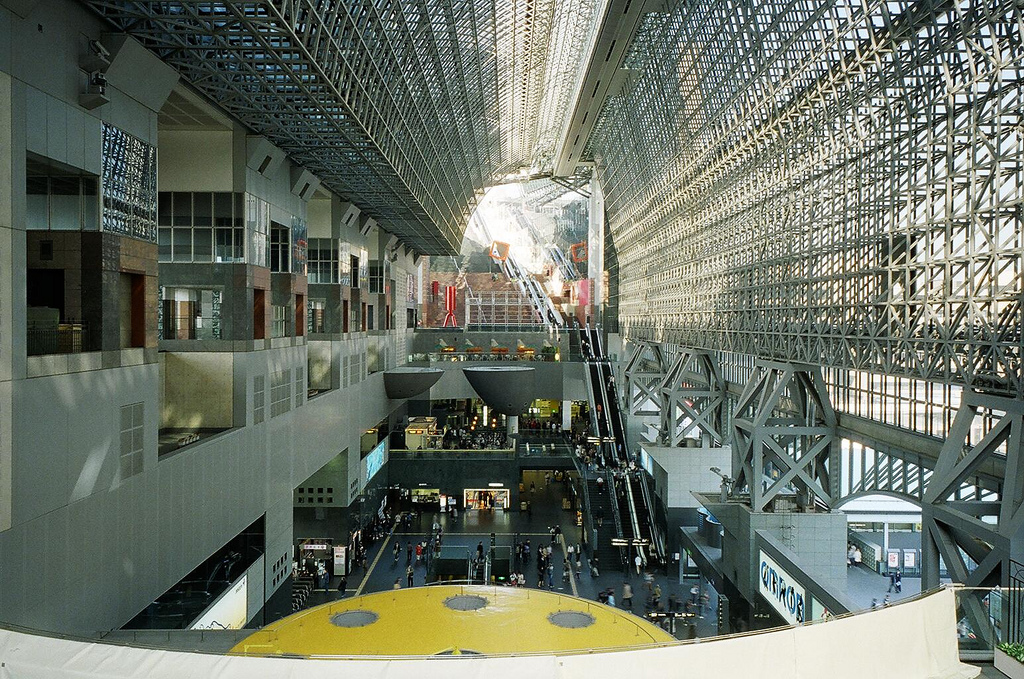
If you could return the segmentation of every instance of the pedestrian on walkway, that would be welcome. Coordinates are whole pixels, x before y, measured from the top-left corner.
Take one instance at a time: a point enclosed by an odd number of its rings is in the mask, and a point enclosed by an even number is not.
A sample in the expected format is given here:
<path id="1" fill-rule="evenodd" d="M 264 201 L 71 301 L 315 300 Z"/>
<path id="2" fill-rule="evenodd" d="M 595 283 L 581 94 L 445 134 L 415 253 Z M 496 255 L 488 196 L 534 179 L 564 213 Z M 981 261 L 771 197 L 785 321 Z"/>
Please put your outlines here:
<path id="1" fill-rule="evenodd" d="M 400 579 L 396 578 L 396 579 L 393 585 L 393 590 L 397 590 L 401 589 Z"/>
<path id="2" fill-rule="evenodd" d="M 407 566 L 407 583 L 409 587 L 414 587 L 414 569 L 412 565 Z"/>
<path id="3" fill-rule="evenodd" d="M 632 588 L 628 581 L 624 581 L 622 591 L 622 599 L 623 607 L 632 612 L 632 599 L 633 595 Z"/>
<path id="4" fill-rule="evenodd" d="M 342 593 L 343 597 L 347 587 L 347 576 L 343 574 L 340 577 L 339 583 L 337 589 L 338 592 Z"/>
<path id="5" fill-rule="evenodd" d="M 636 570 L 638 577 L 641 573 L 642 569 L 642 556 L 638 553 L 635 558 L 634 562 Z"/>

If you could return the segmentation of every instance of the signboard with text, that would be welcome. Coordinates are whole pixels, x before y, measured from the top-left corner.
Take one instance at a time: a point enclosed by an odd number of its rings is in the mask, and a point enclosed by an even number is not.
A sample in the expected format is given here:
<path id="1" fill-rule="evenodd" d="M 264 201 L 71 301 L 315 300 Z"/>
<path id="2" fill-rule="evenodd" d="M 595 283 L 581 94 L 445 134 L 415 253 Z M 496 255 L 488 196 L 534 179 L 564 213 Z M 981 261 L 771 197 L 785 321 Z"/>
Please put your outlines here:
<path id="1" fill-rule="evenodd" d="M 807 594 L 803 587 L 761 549 L 758 584 L 759 592 L 778 613 L 790 624 L 800 624 L 806 621 Z"/>

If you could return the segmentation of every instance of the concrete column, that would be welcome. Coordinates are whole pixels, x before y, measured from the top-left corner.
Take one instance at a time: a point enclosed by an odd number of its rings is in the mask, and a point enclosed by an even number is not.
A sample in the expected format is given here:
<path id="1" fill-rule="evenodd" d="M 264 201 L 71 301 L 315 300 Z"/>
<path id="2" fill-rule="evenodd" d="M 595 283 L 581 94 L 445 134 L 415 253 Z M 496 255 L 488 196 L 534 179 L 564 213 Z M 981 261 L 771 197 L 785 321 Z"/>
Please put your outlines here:
<path id="1" fill-rule="evenodd" d="M 563 431 L 569 431 L 572 425 L 571 414 L 572 401 L 562 401 L 561 408 L 561 426 Z"/>
<path id="2" fill-rule="evenodd" d="M 518 420 L 518 416 L 512 415 L 507 416 L 507 433 L 511 436 L 518 434 L 519 426 Z"/>

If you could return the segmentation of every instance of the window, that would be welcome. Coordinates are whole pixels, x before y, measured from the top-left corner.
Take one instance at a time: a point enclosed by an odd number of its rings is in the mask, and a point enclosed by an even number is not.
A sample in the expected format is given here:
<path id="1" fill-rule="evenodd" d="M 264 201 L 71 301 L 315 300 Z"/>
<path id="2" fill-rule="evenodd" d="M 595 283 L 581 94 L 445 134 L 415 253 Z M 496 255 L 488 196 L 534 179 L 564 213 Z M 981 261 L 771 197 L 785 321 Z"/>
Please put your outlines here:
<path id="1" fill-rule="evenodd" d="M 306 396 L 305 372 L 305 368 L 300 367 L 295 369 L 295 378 L 294 399 L 294 407 L 297 408 L 303 404 Z"/>
<path id="2" fill-rule="evenodd" d="M 269 266 L 267 259 L 267 245 L 269 238 L 270 219 L 269 214 L 269 203 L 249 194 L 245 194 L 246 208 L 246 226 L 250 240 L 250 258 L 249 263 L 263 267 Z"/>
<path id="3" fill-rule="evenodd" d="M 308 251 L 308 283 L 339 283 L 339 252 L 337 240 L 332 239 L 311 238 L 309 242 Z"/>
<path id="4" fill-rule="evenodd" d="M 272 221 L 270 230 L 269 251 L 269 267 L 272 272 L 281 272 L 285 273 L 290 271 L 289 261 L 290 244 L 289 229 Z"/>
<path id="5" fill-rule="evenodd" d="M 285 337 L 287 332 L 286 321 L 288 314 L 288 307 L 284 305 L 272 305 L 272 319 L 271 338 Z"/>
<path id="6" fill-rule="evenodd" d="M 144 431 L 144 403 L 135 403 L 122 406 L 120 410 L 120 471 L 122 480 L 141 473 L 143 469 Z"/>
<path id="7" fill-rule="evenodd" d="M 31 157 L 26 162 L 26 225 L 28 230 L 99 230 L 99 215 L 96 176 L 80 175 L 74 170 L 55 167 Z"/>
<path id="8" fill-rule="evenodd" d="M 221 339 L 221 313 L 222 291 L 218 289 L 160 287 L 161 302 L 158 311 L 158 330 L 160 339 L 170 340 L 177 339 Z"/>
<path id="9" fill-rule="evenodd" d="M 161 192 L 158 213 L 158 256 L 160 262 L 244 262 L 244 236 L 242 208 L 243 204 L 243 193 L 219 192 L 215 193 Z"/>
<path id="10" fill-rule="evenodd" d="M 370 330 L 374 330 L 374 305 L 366 305 L 366 329 Z"/>
<path id="11" fill-rule="evenodd" d="M 383 294 L 385 286 L 385 277 L 386 273 L 385 262 L 377 261 L 369 262 L 368 274 L 369 282 L 369 292 L 372 294 Z"/>
<path id="12" fill-rule="evenodd" d="M 271 417 L 275 417 L 289 411 L 291 398 L 291 370 L 285 370 L 276 372 L 272 375 L 271 390 Z"/>
<path id="13" fill-rule="evenodd" d="M 102 216 L 102 230 L 152 242 L 157 242 L 157 179 L 156 148 L 112 125 L 103 122 L 101 166 L 103 211 Z"/>
<path id="14" fill-rule="evenodd" d="M 254 377 L 253 396 L 253 419 L 255 425 L 263 422 L 265 417 L 265 377 L 261 375 Z"/>
<path id="15" fill-rule="evenodd" d="M 327 332 L 326 315 L 326 299 L 310 299 L 308 302 L 307 329 L 309 333 L 323 333 Z"/>

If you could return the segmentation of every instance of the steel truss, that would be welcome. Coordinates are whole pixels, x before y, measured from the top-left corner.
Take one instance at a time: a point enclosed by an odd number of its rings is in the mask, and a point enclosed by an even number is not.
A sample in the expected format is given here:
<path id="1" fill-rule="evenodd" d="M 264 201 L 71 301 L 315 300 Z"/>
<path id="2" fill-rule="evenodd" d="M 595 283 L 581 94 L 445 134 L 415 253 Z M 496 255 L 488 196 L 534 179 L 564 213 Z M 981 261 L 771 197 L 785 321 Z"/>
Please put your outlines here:
<path id="1" fill-rule="evenodd" d="M 940 557 L 952 579 L 969 587 L 1008 587 L 1010 583 L 1011 558 L 1024 552 L 1024 402 L 968 392 L 965 396 L 941 452 L 929 485 L 924 494 L 922 512 L 922 589 L 938 586 Z M 962 500 L 955 494 L 965 479 L 987 468 L 994 469 L 1003 482 L 998 498 L 990 501 Z M 988 622 L 989 613 L 980 593 L 965 592 L 959 600 L 975 633 L 990 641 L 991 627 Z M 998 415 L 995 424 L 980 441 L 971 445 L 971 428 L 985 413 Z"/>
<path id="2" fill-rule="evenodd" d="M 1024 240 L 1024 4 L 1017 0 L 794 0 L 667 0 L 663 12 L 649 15 L 627 61 L 632 72 L 620 94 L 607 105 L 589 146 L 600 172 L 619 269 L 619 319 L 624 336 L 747 355 L 953 383 L 1022 398 L 1022 247 Z"/>
<path id="3" fill-rule="evenodd" d="M 625 407 L 631 416 L 641 417 L 646 416 L 658 416 L 662 410 L 661 399 L 659 388 L 664 378 L 666 365 L 659 345 L 640 341 L 635 347 L 623 370 L 626 386 L 624 397 L 626 401 Z"/>
<path id="4" fill-rule="evenodd" d="M 258 0 L 242 2 L 83 0 L 119 29 L 128 32 L 180 72 L 183 77 L 253 130 L 263 134 L 324 181 L 325 186 L 352 200 L 411 247 L 429 254 L 457 254 L 466 225 L 481 191 L 502 176 L 530 164 L 539 143 L 538 130 L 558 125 L 559 110 L 564 118 L 587 32 L 593 29 L 587 5 L 563 0 L 398 0 L 337 2 L 333 0 Z M 579 9 L 570 22 L 554 28 L 553 21 Z"/>
<path id="5" fill-rule="evenodd" d="M 680 446 L 694 430 L 699 434 L 701 447 L 722 446 L 727 438 L 724 432 L 723 411 L 726 397 L 725 388 L 717 363 L 712 355 L 703 351 L 683 349 L 676 356 L 659 386 L 661 401 L 661 432 L 666 446 Z"/>
<path id="6" fill-rule="evenodd" d="M 775 497 L 790 486 L 797 488 L 797 506 L 812 507 L 818 503 L 828 510 L 838 502 L 840 460 L 836 443 L 836 415 L 829 401 L 819 368 L 815 366 L 772 363 L 757 363 L 754 374 L 736 404 L 732 421 L 733 470 L 736 475 L 734 490 L 749 492 L 751 509 L 756 512 L 773 510 Z M 779 475 L 770 484 L 765 480 L 775 472 Z"/>

